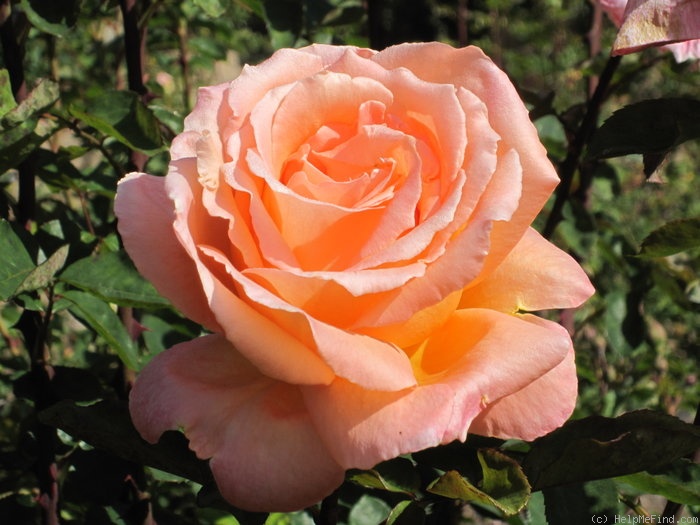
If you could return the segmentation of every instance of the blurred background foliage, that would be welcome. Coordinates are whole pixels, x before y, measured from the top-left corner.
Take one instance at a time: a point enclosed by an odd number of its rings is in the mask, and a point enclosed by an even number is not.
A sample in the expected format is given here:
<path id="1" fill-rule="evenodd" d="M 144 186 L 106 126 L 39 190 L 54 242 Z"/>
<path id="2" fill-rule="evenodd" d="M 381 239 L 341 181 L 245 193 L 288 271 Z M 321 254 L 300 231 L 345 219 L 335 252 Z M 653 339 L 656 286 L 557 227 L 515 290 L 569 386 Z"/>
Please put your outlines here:
<path id="1" fill-rule="evenodd" d="M 675 63 L 671 55 L 654 49 L 618 60 L 607 56 L 616 30 L 595 5 L 585 0 L 190 0 L 177 2 L 158 0 L 0 1 L 1 43 L 0 112 L 0 523 L 320 524 L 590 523 L 591 516 L 642 515 L 693 516 L 700 512 L 700 474 L 692 459 L 700 434 L 690 429 L 700 399 L 699 373 L 700 255 L 699 100 L 700 62 Z M 347 483 L 322 505 L 294 514 L 253 515 L 229 508 L 217 494 L 205 464 L 188 454 L 183 436 L 172 432 L 157 448 L 140 444 L 122 407 L 135 374 L 153 355 L 176 343 L 200 335 L 200 328 L 182 317 L 141 278 L 121 250 L 111 206 L 118 179 L 133 169 L 164 175 L 167 169 L 167 147 L 196 99 L 196 87 L 233 79 L 244 63 L 258 63 L 280 47 L 320 42 L 382 48 L 401 41 L 430 41 L 478 45 L 511 75 L 564 181 L 536 225 L 559 246 L 577 257 L 593 280 L 598 293 L 577 312 L 551 313 L 574 333 L 581 392 L 574 423 L 541 444 L 501 442 L 474 437 L 464 445 L 449 445 L 385 463 L 372 471 L 349 473 Z M 687 124 L 680 136 L 648 126 L 652 108 L 633 105 L 648 99 L 670 99 L 678 122 Z M 596 129 L 617 110 L 632 107 L 627 121 L 601 132 Z M 633 130 L 642 129 L 638 145 L 623 144 Z M 625 419 L 620 415 L 639 409 L 653 409 Z"/>

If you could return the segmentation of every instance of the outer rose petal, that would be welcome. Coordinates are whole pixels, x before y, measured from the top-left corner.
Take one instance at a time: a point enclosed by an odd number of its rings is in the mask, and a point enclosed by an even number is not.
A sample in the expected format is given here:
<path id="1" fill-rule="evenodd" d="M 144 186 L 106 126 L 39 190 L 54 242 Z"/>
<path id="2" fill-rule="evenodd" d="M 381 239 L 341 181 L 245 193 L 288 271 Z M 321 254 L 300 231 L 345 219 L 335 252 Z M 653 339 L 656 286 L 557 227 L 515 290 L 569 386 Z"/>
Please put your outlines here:
<path id="1" fill-rule="evenodd" d="M 302 391 L 311 416 L 332 456 L 344 467 L 369 468 L 379 462 L 399 455 L 459 439 L 465 440 L 471 422 L 487 405 L 522 389 L 558 365 L 568 354 L 571 342 L 567 332 L 550 328 L 548 321 L 532 322 L 527 318 L 507 315 L 490 310 L 470 309 L 456 311 L 447 323 L 412 356 L 420 379 L 419 386 L 398 392 L 368 391 L 339 378 L 329 386 L 302 387 Z M 524 420 L 519 431 L 530 437 L 541 428 L 541 422 Z"/>
<path id="2" fill-rule="evenodd" d="M 174 205 L 165 192 L 165 178 L 142 174 L 131 173 L 119 182 L 119 189 L 114 207 L 118 222 L 118 228 L 127 251 L 141 274 L 145 277 L 186 316 L 212 330 L 220 330 L 219 325 L 211 311 L 204 293 L 196 266 L 177 239 L 173 230 L 174 215 Z"/>
<path id="3" fill-rule="evenodd" d="M 518 392 L 500 399 L 489 406 L 474 419 L 470 428 L 470 433 L 502 438 L 503 439 L 516 438 L 529 441 L 548 433 L 562 425 L 569 417 L 575 408 L 577 393 L 577 379 L 573 347 L 572 345 L 566 358 L 556 367 Z"/>
<path id="4" fill-rule="evenodd" d="M 297 388 L 270 379 L 262 375 L 253 367 L 220 335 L 210 335 L 178 345 L 156 356 L 140 375 L 131 393 L 130 408 L 135 426 L 146 439 L 154 443 L 165 430 L 181 428 L 190 440 L 190 446 L 200 458 L 212 458 L 210 465 L 221 493 L 228 501 L 241 508 L 254 511 L 289 511 L 313 504 L 334 490 L 343 481 L 344 471 L 329 455 L 310 421 Z"/>
<path id="5" fill-rule="evenodd" d="M 574 259 L 545 239 L 531 227 L 504 261 L 490 274 L 477 284 L 464 290 L 460 304 L 460 308 L 478 307 L 483 308 L 492 308 L 503 312 L 514 313 L 518 311 L 536 311 L 540 310 L 577 307 L 594 293 L 594 289 L 585 273 Z"/>

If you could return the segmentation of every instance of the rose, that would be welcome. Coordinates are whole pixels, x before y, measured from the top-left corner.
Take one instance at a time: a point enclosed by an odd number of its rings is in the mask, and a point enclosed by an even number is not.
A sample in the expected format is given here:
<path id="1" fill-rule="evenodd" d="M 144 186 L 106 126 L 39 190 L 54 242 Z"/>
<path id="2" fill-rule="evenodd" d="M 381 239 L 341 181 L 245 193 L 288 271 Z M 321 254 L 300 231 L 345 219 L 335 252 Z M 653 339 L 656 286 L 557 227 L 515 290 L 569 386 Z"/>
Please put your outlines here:
<path id="1" fill-rule="evenodd" d="M 210 465 L 223 496 L 241 508 L 264 511 L 297 509 L 320 500 L 342 482 L 346 468 L 366 468 L 398 455 L 465 438 L 468 431 L 494 436 L 532 439 L 561 425 L 574 408 L 577 387 L 571 339 L 562 327 L 528 312 L 578 306 L 593 290 L 579 264 L 528 227 L 557 183 L 557 176 L 510 81 L 479 49 L 433 44 L 403 44 L 382 51 L 317 45 L 297 50 L 281 50 L 257 67 L 246 67 L 234 82 L 203 89 L 181 135 L 172 142 L 170 170 L 165 178 L 131 173 L 119 185 L 115 208 L 123 243 L 140 271 L 182 312 L 214 333 L 176 346 L 155 357 L 138 377 L 129 401 L 133 422 L 144 437 L 154 443 L 165 429 L 182 428 L 198 457 L 211 458 Z"/>
<path id="2" fill-rule="evenodd" d="M 653 46 L 659 46 L 663 49 L 672 52 L 677 62 L 700 58 L 700 10 L 697 0 L 596 0 L 619 29 L 617 37 L 613 45 L 613 55 L 629 54 Z"/>

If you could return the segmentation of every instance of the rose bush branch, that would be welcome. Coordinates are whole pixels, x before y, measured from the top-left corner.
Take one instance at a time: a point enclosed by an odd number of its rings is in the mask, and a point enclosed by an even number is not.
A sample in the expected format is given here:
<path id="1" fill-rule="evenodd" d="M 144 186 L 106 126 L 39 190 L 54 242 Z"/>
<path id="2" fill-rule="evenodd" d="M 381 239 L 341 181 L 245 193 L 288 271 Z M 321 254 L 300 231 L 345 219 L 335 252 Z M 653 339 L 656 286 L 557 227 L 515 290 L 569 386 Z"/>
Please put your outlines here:
<path id="1" fill-rule="evenodd" d="M 581 161 L 584 150 L 596 130 L 600 110 L 609 93 L 609 88 L 616 70 L 622 58 L 618 56 L 609 58 L 601 74 L 595 89 L 586 106 L 586 111 L 579 126 L 571 139 L 566 157 L 559 165 L 558 171 L 560 178 L 560 183 L 555 192 L 555 199 L 543 230 L 544 238 L 550 238 L 559 223 L 563 218 L 563 210 L 566 203 L 571 198 L 571 188 L 578 169 L 582 177 L 579 193 L 579 198 L 583 198 L 591 182 L 591 176 L 590 171 L 582 170 Z"/>
<path id="2" fill-rule="evenodd" d="M 48 304 L 42 313 L 32 309 L 24 309 L 16 326 L 22 336 L 25 348 L 29 356 L 30 368 L 29 374 L 30 394 L 34 404 L 34 409 L 38 412 L 51 405 L 55 400 L 51 386 L 53 374 L 48 353 L 48 327 L 52 316 L 53 288 L 47 291 Z M 38 500 L 42 510 L 44 523 L 48 525 L 55 525 L 59 523 L 58 511 L 59 500 L 58 469 L 55 456 L 57 441 L 56 428 L 36 422 L 33 429 L 35 434 L 37 453 L 33 466 L 39 485 L 39 495 Z M 25 54 L 23 36 L 17 31 L 16 24 L 20 15 L 10 11 L 9 2 L 3 2 L 4 18 L 0 27 L 0 40 L 2 44 L 3 57 L 8 69 L 13 95 L 17 103 L 21 103 L 28 95 L 23 61 Z M 36 217 L 36 151 L 32 151 L 17 167 L 19 182 L 19 194 L 16 212 L 16 221 L 28 230 Z M 26 23 L 26 19 L 19 22 Z"/>

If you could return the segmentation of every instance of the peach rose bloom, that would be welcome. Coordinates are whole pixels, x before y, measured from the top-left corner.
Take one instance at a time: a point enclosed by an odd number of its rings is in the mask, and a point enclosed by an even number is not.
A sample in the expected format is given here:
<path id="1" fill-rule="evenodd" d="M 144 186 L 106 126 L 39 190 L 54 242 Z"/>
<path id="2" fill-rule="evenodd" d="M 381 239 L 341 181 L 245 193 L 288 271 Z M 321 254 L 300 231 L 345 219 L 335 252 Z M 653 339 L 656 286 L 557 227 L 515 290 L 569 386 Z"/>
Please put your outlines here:
<path id="1" fill-rule="evenodd" d="M 560 426 L 573 411 L 578 388 L 571 339 L 565 329 L 530 312 L 578 306 L 594 292 L 580 265 L 529 227 L 559 180 L 511 82 L 480 50 L 432 43 L 399 45 L 382 51 L 321 45 L 280 51 L 258 66 L 248 67 L 232 82 L 200 90 L 197 104 L 171 148 L 172 160 L 165 178 L 133 172 L 120 182 L 115 208 L 124 245 L 140 271 L 187 316 L 213 333 L 176 346 L 155 357 L 139 376 L 129 399 L 133 421 L 144 438 L 154 443 L 166 429 L 182 429 L 199 458 L 208 458 L 219 489 L 229 502 L 247 510 L 286 511 L 314 504 L 342 483 L 346 468 L 365 469 L 391 457 L 466 438 L 468 433 L 531 440 Z"/>
<path id="2" fill-rule="evenodd" d="M 613 46 L 613 55 L 621 55 L 633 53 L 651 47 L 659 47 L 674 54 L 675 60 L 679 62 L 700 57 L 700 0 L 597 0 L 616 26 L 620 28 Z"/>

